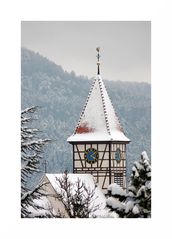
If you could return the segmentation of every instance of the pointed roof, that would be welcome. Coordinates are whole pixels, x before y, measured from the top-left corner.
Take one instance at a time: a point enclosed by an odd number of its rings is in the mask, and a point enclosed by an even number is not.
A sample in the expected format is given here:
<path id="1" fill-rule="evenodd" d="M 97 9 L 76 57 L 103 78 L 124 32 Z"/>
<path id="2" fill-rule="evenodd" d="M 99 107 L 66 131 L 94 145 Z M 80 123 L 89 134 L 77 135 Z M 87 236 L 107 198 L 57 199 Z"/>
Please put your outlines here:
<path id="1" fill-rule="evenodd" d="M 80 118 L 73 135 L 68 138 L 67 141 L 72 143 L 73 142 L 84 142 L 105 141 L 130 142 L 130 140 L 124 135 L 123 130 L 120 123 L 106 89 L 102 79 L 100 75 L 98 74 L 95 79 L 92 85 L 85 105 L 81 114 Z"/>

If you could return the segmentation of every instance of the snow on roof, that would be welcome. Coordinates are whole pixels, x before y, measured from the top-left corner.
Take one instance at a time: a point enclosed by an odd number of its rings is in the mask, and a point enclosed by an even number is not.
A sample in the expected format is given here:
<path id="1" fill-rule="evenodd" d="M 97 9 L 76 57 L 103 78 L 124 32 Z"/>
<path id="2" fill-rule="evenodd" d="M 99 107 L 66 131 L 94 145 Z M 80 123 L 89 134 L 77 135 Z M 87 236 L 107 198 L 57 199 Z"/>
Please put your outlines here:
<path id="1" fill-rule="evenodd" d="M 97 75 L 94 81 L 90 91 L 87 99 L 76 128 L 74 134 L 67 139 L 68 142 L 87 141 L 120 141 L 129 142 L 130 140 L 124 135 L 123 130 L 120 123 L 106 89 L 102 79 L 100 75 Z"/>
<path id="2" fill-rule="evenodd" d="M 93 199 L 94 206 L 99 205 L 99 207 L 98 211 L 94 212 L 94 215 L 99 216 L 105 215 L 105 213 L 107 213 L 104 209 L 106 205 L 106 199 L 104 195 L 99 186 L 96 186 L 96 189 L 95 186 L 95 184 L 93 176 L 90 174 L 68 174 L 69 181 L 75 186 L 78 179 L 80 179 L 85 185 L 85 186 L 91 190 L 92 190 L 95 188 L 95 192 Z M 65 174 L 46 174 L 46 176 L 54 189 L 59 195 L 61 192 L 61 190 L 58 179 L 63 178 L 61 177 Z M 73 188 L 73 193 L 75 193 L 75 189 L 77 188 Z"/>

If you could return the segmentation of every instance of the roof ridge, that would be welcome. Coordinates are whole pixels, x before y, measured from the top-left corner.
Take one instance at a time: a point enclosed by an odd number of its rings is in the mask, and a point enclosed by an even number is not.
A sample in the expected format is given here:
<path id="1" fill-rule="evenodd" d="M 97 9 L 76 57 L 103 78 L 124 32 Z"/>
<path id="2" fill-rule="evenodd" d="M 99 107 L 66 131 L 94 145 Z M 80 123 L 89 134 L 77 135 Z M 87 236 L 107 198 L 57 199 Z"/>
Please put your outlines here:
<path id="1" fill-rule="evenodd" d="M 111 98 L 110 98 L 105 84 L 104 83 L 102 77 L 101 79 L 103 84 L 109 99 L 111 104 L 113 108 L 114 115 L 117 119 L 118 126 L 121 131 L 124 132 L 123 128 L 121 124 L 121 122 L 119 118 L 117 113 L 116 112 L 115 107 L 113 105 Z"/>
<path id="2" fill-rule="evenodd" d="M 110 129 L 109 125 L 108 116 L 106 108 L 105 100 L 104 99 L 104 95 L 102 89 L 102 81 L 101 83 L 102 80 L 99 76 L 98 81 L 100 90 L 101 96 L 103 107 L 103 111 L 104 113 L 106 126 L 108 134 L 110 135 Z"/>
<path id="3" fill-rule="evenodd" d="M 89 100 L 93 89 L 97 79 L 95 78 L 92 84 L 90 89 L 85 103 L 80 115 L 79 120 L 75 129 L 74 134 L 75 134 L 77 130 L 80 125 L 81 120 L 84 113 L 84 112 Z"/>

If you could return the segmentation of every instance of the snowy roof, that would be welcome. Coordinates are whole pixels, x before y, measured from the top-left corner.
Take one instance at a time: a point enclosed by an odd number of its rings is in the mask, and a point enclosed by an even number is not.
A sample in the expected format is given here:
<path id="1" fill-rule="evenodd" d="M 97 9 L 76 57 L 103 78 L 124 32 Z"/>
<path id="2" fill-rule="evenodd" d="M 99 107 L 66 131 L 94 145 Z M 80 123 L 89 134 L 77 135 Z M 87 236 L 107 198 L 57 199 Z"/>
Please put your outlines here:
<path id="1" fill-rule="evenodd" d="M 74 134 L 67 139 L 68 142 L 97 141 L 120 141 L 129 142 L 130 140 L 124 135 L 123 130 L 120 123 L 112 104 L 102 79 L 100 75 L 97 75 L 94 81 L 82 112 L 78 123 L 76 128 Z"/>
<path id="2" fill-rule="evenodd" d="M 95 184 L 93 176 L 90 174 L 71 174 L 69 173 L 68 175 L 69 181 L 75 185 L 75 184 L 79 178 L 83 183 L 84 183 L 87 188 L 91 188 L 89 189 L 92 190 L 95 188 Z M 46 175 L 52 186 L 57 193 L 60 193 L 61 187 L 60 189 L 59 180 L 58 182 L 57 178 L 62 178 L 63 174 L 46 174 Z M 99 187 L 100 186 L 96 186 L 95 193 L 95 198 L 97 198 L 95 202 L 98 204 L 100 203 L 103 204 L 104 207 L 106 199 L 103 193 Z M 74 190 L 75 192 L 75 187 Z"/>
<path id="3" fill-rule="evenodd" d="M 94 177 L 90 174 L 70 174 L 69 172 L 68 177 L 69 181 L 75 186 L 72 189 L 74 194 L 76 189 L 75 187 L 77 184 L 75 183 L 79 180 L 77 179 L 81 180 L 88 189 L 93 190 L 95 187 L 95 193 L 93 197 L 93 201 L 94 205 L 99 205 L 99 209 L 93 213 L 95 214 L 93 215 L 100 216 L 104 216 L 107 212 L 105 208 L 106 204 L 106 200 L 105 196 L 99 186 L 96 186 L 96 189 L 95 186 Z M 61 192 L 61 190 L 58 179 L 63 178 L 61 177 L 65 174 L 46 174 L 46 176 L 54 189 L 59 195 Z"/>

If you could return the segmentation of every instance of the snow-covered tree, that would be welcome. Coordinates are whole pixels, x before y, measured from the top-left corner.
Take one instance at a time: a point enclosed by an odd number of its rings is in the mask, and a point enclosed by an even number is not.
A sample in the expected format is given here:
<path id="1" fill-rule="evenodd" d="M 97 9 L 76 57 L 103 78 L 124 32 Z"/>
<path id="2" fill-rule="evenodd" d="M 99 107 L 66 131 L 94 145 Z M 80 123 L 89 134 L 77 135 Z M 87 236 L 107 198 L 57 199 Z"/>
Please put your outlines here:
<path id="1" fill-rule="evenodd" d="M 39 136 L 40 131 L 37 129 L 30 126 L 31 122 L 35 119 L 34 118 L 33 116 L 36 111 L 38 107 L 33 107 L 25 109 L 21 113 L 21 217 L 29 217 L 30 213 L 28 210 L 28 207 L 39 208 L 35 205 L 34 200 L 40 198 L 41 194 L 40 193 L 40 189 L 43 185 L 38 185 L 34 190 L 30 190 L 27 186 L 27 182 L 29 177 L 35 172 L 39 172 L 38 167 L 39 164 L 41 159 L 42 159 L 43 149 L 46 143 L 50 141 L 49 139 L 40 139 Z"/>
<path id="2" fill-rule="evenodd" d="M 66 170 L 61 178 L 56 178 L 59 184 L 60 192 L 58 195 L 58 199 L 61 200 L 64 205 L 67 212 L 70 218 L 89 218 L 91 214 L 98 210 L 100 205 L 95 205 L 94 201 L 96 200 L 95 195 L 95 188 L 91 189 L 85 185 L 85 183 L 78 178 L 76 182 L 74 183 L 70 181 L 68 175 L 67 171 Z"/>
<path id="3" fill-rule="evenodd" d="M 120 216 L 118 217 L 127 218 L 147 218 L 151 216 L 151 164 L 146 152 L 145 151 L 141 153 L 141 158 L 140 160 L 135 162 L 132 169 L 132 173 L 129 180 L 128 192 L 126 194 L 124 191 L 119 185 L 113 184 L 109 185 L 108 189 L 108 193 L 109 197 L 107 200 L 107 206 L 112 210 L 110 211 L 114 211 Z"/>
<path id="4" fill-rule="evenodd" d="M 114 183 L 113 183 L 109 185 L 107 190 L 108 192 L 107 194 L 108 198 L 106 202 L 107 206 L 110 210 L 111 211 L 115 211 L 118 215 L 120 217 L 124 217 L 125 213 L 125 207 L 126 193 L 118 184 Z"/>
<path id="5" fill-rule="evenodd" d="M 146 152 L 144 150 L 141 155 L 141 159 L 137 162 L 135 162 L 133 167 L 132 169 L 132 173 L 129 182 L 128 193 L 126 205 L 126 211 L 127 217 L 138 217 L 147 218 L 151 216 L 151 163 L 148 157 Z"/>

